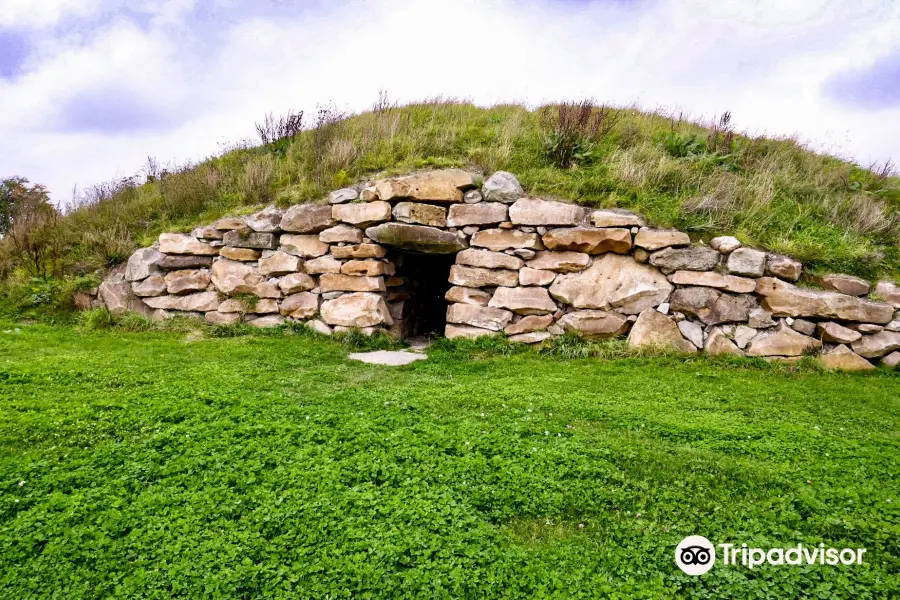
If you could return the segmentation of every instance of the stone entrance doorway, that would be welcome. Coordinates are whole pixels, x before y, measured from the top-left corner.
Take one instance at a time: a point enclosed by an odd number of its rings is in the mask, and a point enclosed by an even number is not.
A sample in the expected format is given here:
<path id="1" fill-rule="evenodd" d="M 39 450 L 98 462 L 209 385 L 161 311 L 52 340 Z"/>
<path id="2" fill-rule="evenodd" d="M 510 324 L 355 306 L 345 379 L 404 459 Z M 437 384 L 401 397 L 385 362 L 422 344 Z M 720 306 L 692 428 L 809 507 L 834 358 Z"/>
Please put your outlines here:
<path id="1" fill-rule="evenodd" d="M 401 286 L 388 292 L 388 304 L 395 322 L 393 330 L 403 339 L 418 337 L 435 337 L 444 334 L 448 303 L 444 297 L 451 286 L 449 282 L 450 267 L 455 263 L 456 254 L 434 254 L 409 251 L 393 251 L 390 257 L 396 268 L 397 283 L 403 282 Z"/>

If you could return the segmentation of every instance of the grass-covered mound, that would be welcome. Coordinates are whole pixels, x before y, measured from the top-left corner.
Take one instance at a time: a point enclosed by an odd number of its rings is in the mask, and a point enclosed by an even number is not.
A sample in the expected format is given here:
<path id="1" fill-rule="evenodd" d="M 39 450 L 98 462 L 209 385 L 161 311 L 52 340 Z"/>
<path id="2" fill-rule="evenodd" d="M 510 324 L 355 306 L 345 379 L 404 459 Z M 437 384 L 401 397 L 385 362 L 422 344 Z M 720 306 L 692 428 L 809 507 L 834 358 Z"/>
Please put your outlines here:
<path id="1" fill-rule="evenodd" d="M 0 325 L 0 597 L 19 598 L 426 598 L 890 598 L 900 594 L 900 509 L 897 374 L 885 371 L 863 376 L 818 373 L 748 362 L 727 364 L 691 357 L 565 360 L 528 351 L 501 356 L 488 341 L 439 344 L 426 362 L 393 369 L 347 361 L 344 345 L 298 333 L 221 338 L 160 332 L 79 332 L 70 327 Z M 825 545 L 868 549 L 863 566 L 739 568 L 718 566 L 698 579 L 680 573 L 673 560 L 675 545 L 688 534 L 761 547 Z"/>
<path id="2" fill-rule="evenodd" d="M 488 173 L 500 169 L 515 172 L 529 193 L 556 197 L 598 207 L 624 207 L 642 213 L 659 225 L 681 228 L 700 240 L 727 233 L 737 235 L 743 242 L 786 253 L 806 263 L 813 272 L 837 271 L 869 277 L 900 276 L 900 179 L 884 167 L 878 173 L 835 158 L 813 153 L 790 139 L 749 138 L 735 133 L 726 118 L 708 126 L 630 109 L 613 110 L 581 105 L 555 106 L 533 111 L 513 104 L 484 108 L 458 102 L 428 102 L 397 107 L 383 103 L 373 111 L 351 117 L 324 109 L 297 134 L 298 119 L 260 124 L 268 145 L 243 147 L 191 167 L 166 172 L 153 164 L 148 167 L 149 182 L 138 185 L 138 177 L 99 186 L 82 196 L 82 206 L 52 223 L 43 260 L 53 263 L 40 270 L 58 275 L 85 275 L 124 261 L 135 248 L 149 244 L 162 231 L 190 228 L 227 212 L 274 202 L 285 204 L 320 200 L 326 192 L 381 173 L 397 173 L 419 168 L 455 166 L 475 167 Z M 27 260 L 0 243 L 0 266 L 21 281 L 29 270 Z"/>

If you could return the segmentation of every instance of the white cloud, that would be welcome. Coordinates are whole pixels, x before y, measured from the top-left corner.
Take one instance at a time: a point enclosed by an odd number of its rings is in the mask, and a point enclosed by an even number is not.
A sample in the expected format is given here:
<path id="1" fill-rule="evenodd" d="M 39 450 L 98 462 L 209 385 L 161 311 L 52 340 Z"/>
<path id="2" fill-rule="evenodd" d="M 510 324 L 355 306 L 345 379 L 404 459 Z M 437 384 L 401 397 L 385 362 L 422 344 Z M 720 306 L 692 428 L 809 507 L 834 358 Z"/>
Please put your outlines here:
<path id="1" fill-rule="evenodd" d="M 83 16 L 93 13 L 100 5 L 102 0 L 4 0 L 0 5 L 0 27 L 41 27 L 53 25 L 63 18 L 71 16 Z"/>
<path id="2" fill-rule="evenodd" d="M 698 117 L 732 110 L 737 127 L 778 135 L 798 134 L 816 146 L 842 152 L 864 162 L 900 155 L 900 106 L 876 114 L 837 105 L 822 94 L 822 84 L 837 71 L 868 65 L 900 38 L 900 6 L 874 0 L 849 3 L 827 0 L 781 1 L 667 0 L 631 3 L 492 0 L 371 0 L 301 7 L 289 15 L 257 13 L 238 22 L 192 23 L 185 21 L 194 0 L 172 0 L 157 4 L 146 29 L 115 20 L 80 39 L 45 40 L 42 59 L 30 73 L 10 83 L 0 80 L 0 138 L 19 140 L 16 149 L 0 144 L 0 169 L 46 183 L 63 200 L 74 183 L 83 185 L 137 171 L 147 156 L 183 161 L 216 152 L 218 142 L 252 136 L 253 121 L 270 111 L 282 112 L 290 108 L 312 110 L 317 103 L 331 101 L 355 111 L 369 107 L 381 89 L 400 102 L 436 95 L 468 97 L 481 104 L 513 100 L 539 101 L 589 96 L 612 103 L 683 109 Z M 41 124 L 70 98 L 112 86 L 177 116 L 168 127 L 158 131 L 42 132 Z"/>

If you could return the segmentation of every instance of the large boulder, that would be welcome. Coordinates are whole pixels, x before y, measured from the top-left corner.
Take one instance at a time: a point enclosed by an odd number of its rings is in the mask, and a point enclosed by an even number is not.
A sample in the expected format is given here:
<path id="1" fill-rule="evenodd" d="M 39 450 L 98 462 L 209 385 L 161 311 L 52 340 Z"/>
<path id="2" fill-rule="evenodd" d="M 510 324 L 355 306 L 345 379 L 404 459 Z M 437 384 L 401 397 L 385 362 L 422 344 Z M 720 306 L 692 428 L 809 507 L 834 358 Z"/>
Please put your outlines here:
<path id="1" fill-rule="evenodd" d="M 600 254 L 611 252 L 622 254 L 627 254 L 632 246 L 631 230 L 622 228 L 612 228 L 598 229 L 586 227 L 553 228 L 542 236 L 543 243 L 549 250 L 556 250 L 573 251 L 590 254 Z"/>
<path id="2" fill-rule="evenodd" d="M 209 270 L 201 269 L 203 270 L 191 270 L 171 271 L 165 275 L 166 288 L 169 294 L 177 295 L 206 290 L 211 280 Z"/>
<path id="3" fill-rule="evenodd" d="M 459 265 L 453 265 L 450 271 L 449 282 L 454 285 L 459 286 L 479 288 L 480 287 L 492 287 L 496 286 L 513 287 L 518 285 L 518 271 L 502 269 L 489 269 Z"/>
<path id="4" fill-rule="evenodd" d="M 407 176 L 385 179 L 376 181 L 374 185 L 378 198 L 383 201 L 398 199 L 405 199 L 441 203 L 453 203 L 462 202 L 465 190 L 475 187 L 474 177 L 468 172 L 458 169 L 446 169 L 419 173 Z"/>
<path id="5" fill-rule="evenodd" d="M 277 251 L 259 259 L 258 268 L 261 275 L 271 277 L 275 277 L 295 272 L 300 271 L 303 265 L 303 261 L 296 256 L 281 251 Z"/>
<path id="6" fill-rule="evenodd" d="M 472 246 L 485 248 L 495 251 L 501 251 L 514 248 L 521 248 L 535 250 L 544 249 L 539 235 L 535 233 L 528 233 L 513 229 L 491 229 L 479 231 L 473 234 L 470 242 Z"/>
<path id="7" fill-rule="evenodd" d="M 455 204 L 450 207 L 446 225 L 450 227 L 463 227 L 473 225 L 495 225 L 506 221 L 508 217 L 508 207 L 504 204 L 496 202 L 483 202 L 475 204 Z"/>
<path id="8" fill-rule="evenodd" d="M 292 206 L 287 209 L 280 221 L 280 227 L 283 231 L 308 234 L 321 232 L 336 225 L 333 216 L 332 207 L 328 205 L 303 204 Z"/>
<path id="9" fill-rule="evenodd" d="M 557 322 L 565 331 L 578 333 L 587 339 L 602 339 L 616 337 L 625 333 L 628 329 L 629 324 L 626 318 L 618 313 L 599 310 L 578 310 L 567 313 Z"/>
<path id="10" fill-rule="evenodd" d="M 220 303 L 217 292 L 212 291 L 207 291 L 187 295 L 179 296 L 168 295 L 145 299 L 146 304 L 152 308 L 156 309 L 182 311 L 187 312 L 205 312 L 216 311 Z"/>
<path id="11" fill-rule="evenodd" d="M 633 213 L 619 209 L 612 210 L 597 210 L 592 212 L 590 216 L 590 222 L 596 227 L 613 227 L 620 228 L 641 227 L 645 226 L 645 221 L 640 217 Z"/>
<path id="12" fill-rule="evenodd" d="M 447 210 L 445 207 L 415 202 L 400 202 L 393 207 L 392 214 L 395 220 L 406 223 L 423 225 L 435 227 L 443 227 L 447 226 Z"/>
<path id="13" fill-rule="evenodd" d="M 822 286 L 826 289 L 853 296 L 865 296 L 870 292 L 871 283 L 861 278 L 842 274 L 826 274 L 821 279 Z"/>
<path id="14" fill-rule="evenodd" d="M 511 321 L 514 315 L 511 311 L 498 308 L 459 303 L 453 303 L 448 308 L 446 322 L 472 326 L 493 331 L 502 331 Z"/>
<path id="15" fill-rule="evenodd" d="M 98 291 L 98 298 L 109 311 L 116 314 L 123 314 L 127 312 L 134 312 L 150 318 L 153 311 L 139 298 L 133 293 L 131 284 L 124 277 L 125 266 L 120 265 L 111 271 L 100 285 Z"/>
<path id="16" fill-rule="evenodd" d="M 387 223 L 366 229 L 366 236 L 381 244 L 387 245 L 406 250 L 430 254 L 451 254 L 466 248 L 465 244 L 453 233 L 432 227 L 399 223 Z"/>
<path id="17" fill-rule="evenodd" d="M 650 264 L 659 268 L 666 274 L 679 270 L 692 271 L 709 271 L 717 266 L 720 254 L 711 248 L 696 246 L 698 247 L 674 248 L 668 248 L 652 253 L 649 260 Z"/>
<path id="18" fill-rule="evenodd" d="M 204 256 L 213 256 L 218 254 L 218 249 L 204 242 L 200 242 L 196 237 L 187 234 L 171 233 L 164 233 L 159 236 L 159 252 L 166 254 L 180 254 Z"/>
<path id="19" fill-rule="evenodd" d="M 584 220 L 586 209 L 578 205 L 532 198 L 520 198 L 509 209 L 509 218 L 514 225 L 537 226 L 570 226 L 577 225 Z"/>
<path id="20" fill-rule="evenodd" d="M 492 202 L 499 202 L 509 204 L 513 203 L 525 195 L 524 190 L 515 176 L 510 173 L 503 171 L 497 171 L 484 181 L 482 187 L 482 194 L 485 201 Z"/>
<path id="21" fill-rule="evenodd" d="M 693 344 L 684 338 L 676 324 L 672 319 L 653 309 L 646 309 L 640 313 L 632 327 L 628 337 L 628 346 L 633 347 L 642 347 L 646 346 L 670 349 L 685 353 L 694 353 L 698 350 Z"/>
<path id="22" fill-rule="evenodd" d="M 749 248 L 743 247 L 735 250 L 729 254 L 726 264 L 727 269 L 731 274 L 753 277 L 760 277 L 764 274 L 767 262 L 767 255 L 763 252 Z"/>
<path id="23" fill-rule="evenodd" d="M 124 273 L 124 279 L 131 282 L 145 279 L 160 271 L 159 264 L 166 256 L 153 247 L 140 249 L 134 252 L 128 260 Z"/>
<path id="24" fill-rule="evenodd" d="M 365 228 L 381 222 L 390 221 L 392 217 L 392 209 L 390 203 L 382 201 L 375 201 L 367 203 L 357 203 L 332 206 L 332 216 L 334 220 L 354 225 L 361 228 Z"/>
<path id="25" fill-rule="evenodd" d="M 220 292 L 227 295 L 238 293 L 254 293 L 257 285 L 262 282 L 263 278 L 255 266 L 241 262 L 219 259 L 212 265 L 211 274 L 211 281 L 215 288 Z"/>
<path id="26" fill-rule="evenodd" d="M 377 293 L 357 292 L 343 295 L 335 299 L 322 302 L 320 311 L 322 320 L 329 325 L 337 326 L 362 328 L 384 324 L 388 325 L 392 324 L 392 319 L 383 297 Z"/>
<path id="27" fill-rule="evenodd" d="M 820 350 L 823 346 L 820 341 L 797 332 L 790 328 L 786 323 L 782 322 L 776 329 L 764 332 L 755 337 L 750 343 L 747 350 L 747 356 L 784 356 L 788 357 L 799 356 Z"/>
<path id="28" fill-rule="evenodd" d="M 315 234 L 282 234 L 280 241 L 280 250 L 285 253 L 303 258 L 315 258 L 327 254 L 329 250 L 329 245 L 320 241 L 319 236 Z"/>
<path id="29" fill-rule="evenodd" d="M 276 236 L 272 233 L 264 233 L 254 232 L 247 228 L 243 228 L 226 232 L 223 238 L 225 245 L 240 248 L 265 249 L 275 249 L 277 240 Z"/>
<path id="30" fill-rule="evenodd" d="M 537 269 L 551 271 L 559 273 L 573 273 L 582 271 L 590 264 L 591 260 L 590 255 L 580 252 L 558 251 L 539 251 L 535 258 L 527 261 L 527 266 L 533 269 Z"/>
<path id="31" fill-rule="evenodd" d="M 854 352 L 866 358 L 878 358 L 900 348 L 900 332 L 894 332 L 886 330 L 875 334 L 862 336 L 859 340 L 852 343 L 852 348 Z"/>
<path id="32" fill-rule="evenodd" d="M 672 291 L 673 287 L 659 270 L 639 263 L 629 256 L 606 254 L 581 273 L 558 276 L 549 291 L 555 299 L 578 308 L 609 310 L 617 310 L 626 314 L 637 314 L 648 308 L 654 307 L 667 301 Z"/>
<path id="33" fill-rule="evenodd" d="M 678 271 L 668 277 L 669 281 L 677 285 L 710 287 L 720 289 L 724 291 L 736 293 L 753 293 L 756 287 L 756 280 L 731 275 L 708 271 Z"/>
<path id="34" fill-rule="evenodd" d="M 265 233 L 270 233 L 281 232 L 280 224 L 282 221 L 284 211 L 274 206 L 268 206 L 263 210 L 245 217 L 244 220 L 246 226 L 256 232 Z"/>
<path id="35" fill-rule="evenodd" d="M 525 264 L 520 258 L 500 252 L 496 252 L 472 248 L 461 251 L 456 256 L 456 264 L 482 268 L 519 270 Z"/>
<path id="36" fill-rule="evenodd" d="M 634 245 L 649 251 L 656 251 L 667 247 L 686 246 L 690 244 L 690 239 L 687 234 L 676 230 L 659 230 L 644 228 L 637 233 L 634 240 Z"/>
<path id="37" fill-rule="evenodd" d="M 876 367 L 868 361 L 852 351 L 844 345 L 840 345 L 834 349 L 820 356 L 819 360 L 824 367 L 831 370 L 852 371 L 863 371 L 874 370 Z"/>
<path id="38" fill-rule="evenodd" d="M 814 317 L 867 323 L 884 324 L 891 321 L 894 309 L 889 305 L 833 292 L 802 288 L 771 277 L 765 277 L 757 280 L 756 293 L 764 297 L 762 306 L 777 316 L 794 317 Z"/>
<path id="39" fill-rule="evenodd" d="M 507 309 L 522 315 L 538 315 L 552 313 L 557 310 L 557 306 L 553 301 L 544 287 L 497 287 L 488 306 Z"/>
<path id="40" fill-rule="evenodd" d="M 750 312 L 758 306 L 757 301 L 752 295 L 747 294 L 733 295 L 725 293 L 713 288 L 703 287 L 684 287 L 676 290 L 671 296 L 670 305 L 672 310 L 695 316 L 708 325 L 730 322 L 748 322 Z"/>

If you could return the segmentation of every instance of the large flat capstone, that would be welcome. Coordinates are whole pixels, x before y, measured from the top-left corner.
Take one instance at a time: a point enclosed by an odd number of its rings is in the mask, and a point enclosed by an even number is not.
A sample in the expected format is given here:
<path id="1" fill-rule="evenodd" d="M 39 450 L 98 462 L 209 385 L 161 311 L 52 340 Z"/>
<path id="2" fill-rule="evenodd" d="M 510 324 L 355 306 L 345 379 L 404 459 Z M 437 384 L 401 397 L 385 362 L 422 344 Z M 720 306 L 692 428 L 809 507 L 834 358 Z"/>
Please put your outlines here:
<path id="1" fill-rule="evenodd" d="M 428 254 L 451 254 L 466 249 L 464 243 L 453 233 L 432 227 L 400 223 L 386 223 L 366 229 L 366 235 L 371 239 L 381 244 Z"/>

